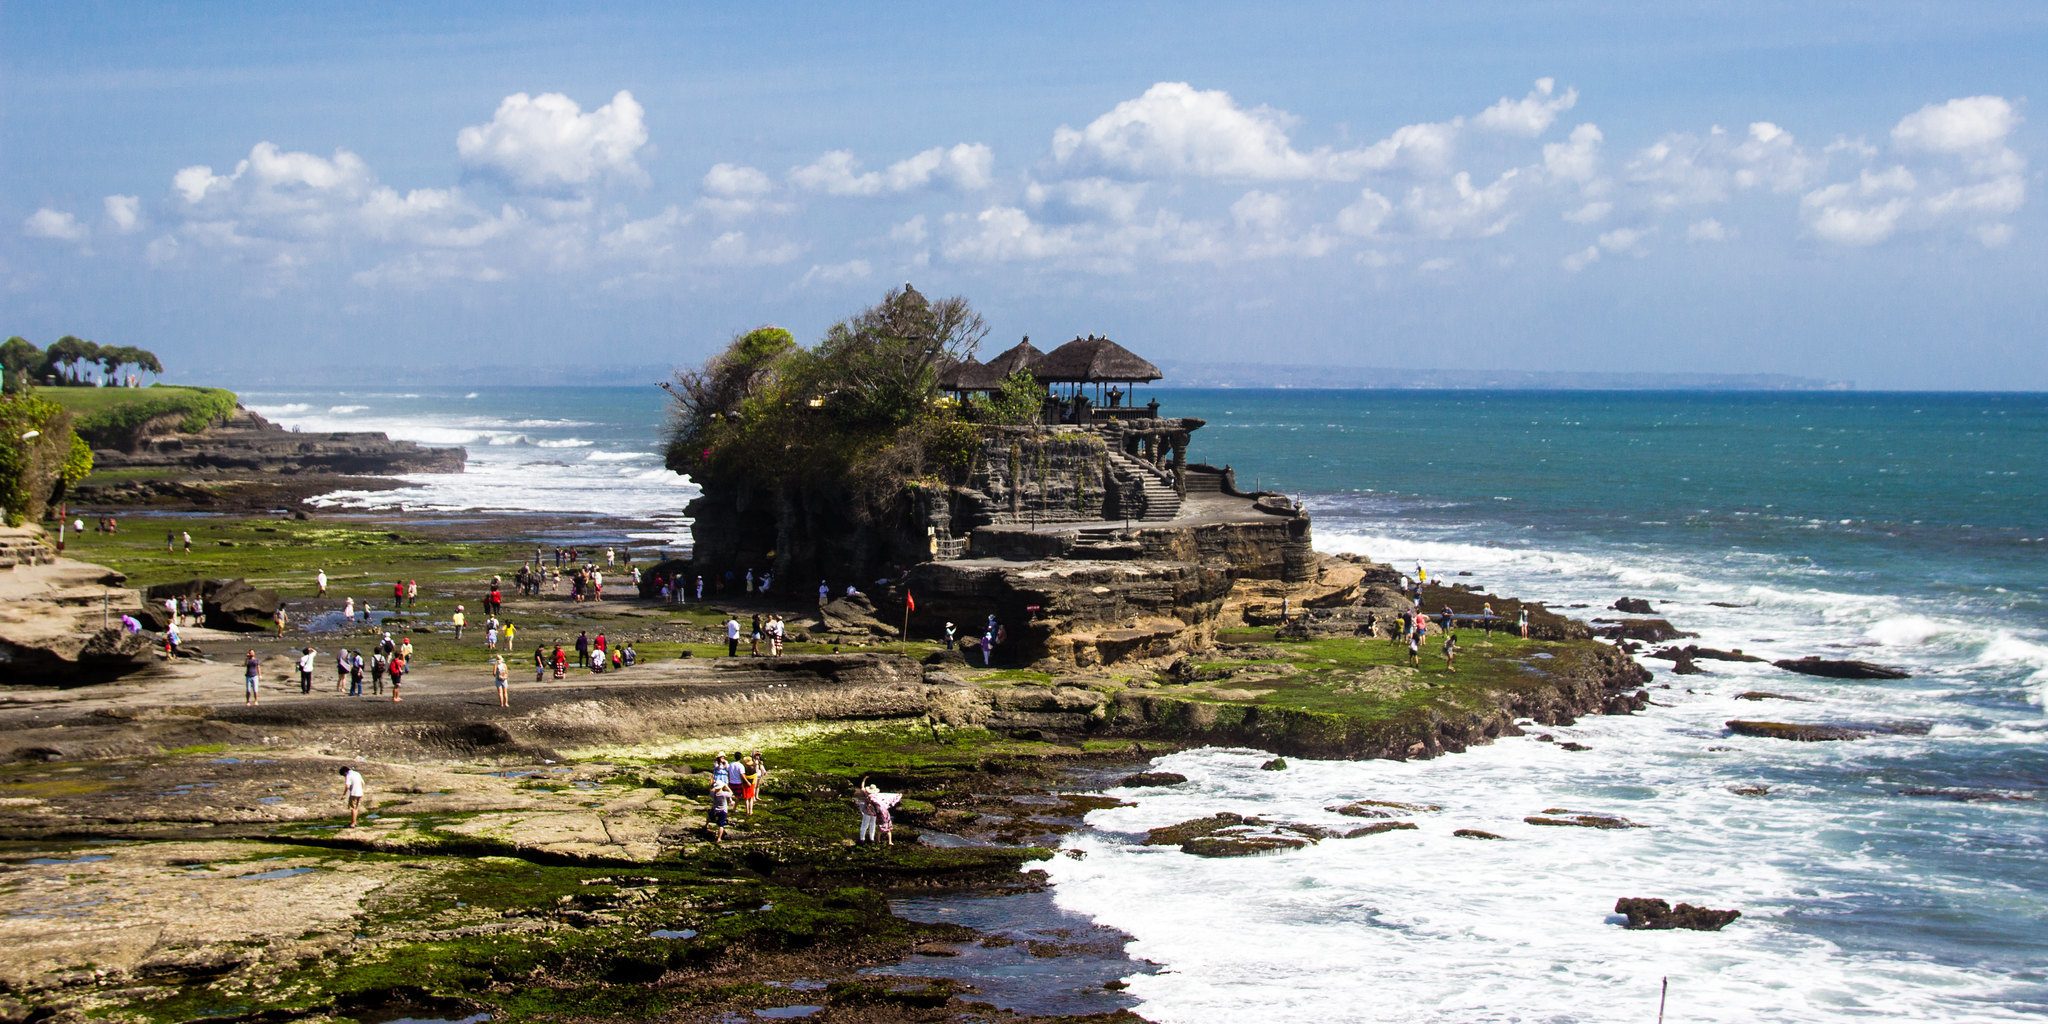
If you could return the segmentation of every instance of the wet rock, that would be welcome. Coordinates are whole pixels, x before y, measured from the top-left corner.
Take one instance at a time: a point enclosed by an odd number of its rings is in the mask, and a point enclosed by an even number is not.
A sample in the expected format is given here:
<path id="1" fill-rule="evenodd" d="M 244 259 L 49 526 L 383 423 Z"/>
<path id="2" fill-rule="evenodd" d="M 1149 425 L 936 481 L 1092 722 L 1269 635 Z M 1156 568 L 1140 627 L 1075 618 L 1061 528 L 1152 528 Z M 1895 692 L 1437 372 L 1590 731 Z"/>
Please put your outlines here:
<path id="1" fill-rule="evenodd" d="M 1260 766 L 1261 770 L 1270 771 L 1283 771 L 1287 769 L 1288 765 L 1284 758 L 1274 758 L 1265 762 Z"/>
<path id="2" fill-rule="evenodd" d="M 1467 828 L 1460 828 L 1451 833 L 1456 837 L 1485 840 L 1501 840 L 1505 837 L 1483 830 Z"/>
<path id="3" fill-rule="evenodd" d="M 1357 838 L 1401 830 L 1415 830 L 1419 827 L 1414 823 L 1403 821 L 1386 821 L 1354 828 L 1341 833 L 1342 838 Z"/>
<path id="4" fill-rule="evenodd" d="M 1195 819 L 1147 831 L 1146 845 L 1178 845 L 1184 853 L 1211 858 L 1246 856 L 1302 848 L 1317 842 L 1326 833 L 1312 826 L 1275 823 L 1230 812 L 1220 812 L 1212 816 Z"/>
<path id="5" fill-rule="evenodd" d="M 1746 691 L 1736 695 L 1734 699 L 1752 701 L 1777 700 L 1812 703 L 1811 699 L 1787 695 L 1766 691 Z"/>
<path id="6" fill-rule="evenodd" d="M 1130 775 L 1121 780 L 1119 785 L 1126 788 L 1164 787 L 1182 784 L 1188 781 L 1186 776 L 1171 772 L 1142 772 Z"/>
<path id="7" fill-rule="evenodd" d="M 1589 814 L 1558 808 L 1548 808 L 1540 815 L 1534 815 L 1523 818 L 1526 824 L 1559 827 L 1581 827 L 1608 830 L 1634 829 L 1649 827 L 1618 816 Z"/>
<path id="8" fill-rule="evenodd" d="M 1610 606 L 1612 610 L 1635 615 L 1648 615 L 1654 613 L 1654 609 L 1648 600 L 1630 597 L 1623 597 Z"/>
<path id="9" fill-rule="evenodd" d="M 1661 643 L 1676 639 L 1697 636 L 1697 634 L 1680 630 L 1664 619 L 1657 618 L 1609 620 L 1596 619 L 1594 633 L 1604 638 L 1616 640 L 1634 640 L 1652 643 Z"/>
<path id="10" fill-rule="evenodd" d="M 1681 903 L 1674 908 L 1662 898 L 1620 898 L 1615 905 L 1615 913 L 1623 914 L 1627 919 L 1625 928 L 1637 930 L 1658 930 L 1681 929 L 1708 931 L 1718 931 L 1741 916 L 1740 910 L 1717 910 Z"/>
<path id="11" fill-rule="evenodd" d="M 1724 724 L 1731 732 L 1742 735 L 1806 742 L 1844 741 L 1864 739 L 1871 735 L 1868 731 L 1847 726 L 1812 723 L 1790 723 L 1750 720 L 1729 720 Z"/>
<path id="12" fill-rule="evenodd" d="M 1237 857 L 1304 848 L 1316 841 L 1303 836 L 1287 833 L 1262 833 L 1256 834 L 1203 836 L 1190 839 L 1179 847 L 1184 853 L 1209 858 Z"/>
<path id="13" fill-rule="evenodd" d="M 1561 749 L 1574 752 L 1581 752 L 1591 750 L 1589 746 L 1573 741 L 1567 741 L 1556 745 Z"/>
<path id="14" fill-rule="evenodd" d="M 206 628 L 239 632 L 261 632 L 274 628 L 274 618 L 280 599 L 276 591 L 252 586 L 245 579 L 198 579 L 149 587 L 146 593 L 146 608 L 154 614 L 166 599 L 198 597 L 203 601 Z"/>
<path id="15" fill-rule="evenodd" d="M 1768 795 L 1771 791 L 1771 787 L 1759 784 L 1735 784 L 1726 787 L 1728 791 L 1736 795 L 1752 797 L 1759 797 Z"/>
<path id="16" fill-rule="evenodd" d="M 1799 659 L 1780 660 L 1772 662 L 1775 667 L 1800 674 L 1839 679 L 1904 679 L 1912 677 L 1906 670 L 1858 660 L 1823 659 L 1815 656 Z"/>
<path id="17" fill-rule="evenodd" d="M 1994 790 L 1984 790 L 1932 787 L 1909 787 L 1898 791 L 1899 796 L 1943 799 L 1963 803 L 1998 802 L 2030 802 L 2039 799 L 2034 794 Z"/>
<path id="18" fill-rule="evenodd" d="M 1391 818 L 1406 814 L 1430 813 L 1440 811 L 1441 807 L 1436 805 L 1377 800 L 1359 800 L 1347 804 L 1325 808 L 1335 813 L 1358 818 Z"/>
<path id="19" fill-rule="evenodd" d="M 931 942 L 914 945 L 911 951 L 914 955 L 939 958 L 959 957 L 960 952 L 956 947 L 942 943 Z"/>

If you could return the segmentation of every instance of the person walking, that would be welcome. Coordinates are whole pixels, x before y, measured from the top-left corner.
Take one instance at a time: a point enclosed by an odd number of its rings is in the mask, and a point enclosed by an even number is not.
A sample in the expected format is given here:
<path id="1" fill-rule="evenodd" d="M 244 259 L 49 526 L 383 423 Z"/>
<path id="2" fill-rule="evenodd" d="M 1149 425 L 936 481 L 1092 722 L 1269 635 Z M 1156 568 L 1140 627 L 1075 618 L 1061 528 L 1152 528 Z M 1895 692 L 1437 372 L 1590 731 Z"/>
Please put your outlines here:
<path id="1" fill-rule="evenodd" d="M 729 657 L 736 657 L 738 641 L 740 633 L 740 626 L 735 615 L 729 614 L 725 627 L 726 639 Z"/>
<path id="2" fill-rule="evenodd" d="M 303 648 L 298 661 L 298 668 L 302 695 L 311 693 L 312 678 L 316 657 L 314 649 L 309 646 Z"/>
<path id="3" fill-rule="evenodd" d="M 496 651 L 500 633 L 498 621 L 494 617 L 486 620 L 486 649 Z"/>
<path id="4" fill-rule="evenodd" d="M 1447 630 L 1442 646 L 1442 651 L 1445 661 L 1446 671 L 1455 671 L 1455 659 L 1457 647 L 1456 633 Z"/>
<path id="5" fill-rule="evenodd" d="M 245 672 L 245 706 L 253 706 L 259 703 L 259 687 L 261 663 L 254 648 L 247 652 L 244 666 Z"/>
<path id="6" fill-rule="evenodd" d="M 710 804 L 707 816 L 707 830 L 711 831 L 715 842 L 723 844 L 728 823 L 730 810 L 733 802 L 733 791 L 723 779 L 718 779 L 713 782 L 709 796 Z"/>
<path id="7" fill-rule="evenodd" d="M 350 828 L 358 828 L 360 811 L 364 796 L 364 778 L 354 767 L 344 766 L 338 769 L 344 785 L 344 795 L 351 819 Z"/>
<path id="8" fill-rule="evenodd" d="M 785 636 L 785 628 L 783 619 L 780 614 L 774 614 L 768 624 L 768 631 L 771 657 L 781 657 Z"/>
<path id="9" fill-rule="evenodd" d="M 355 604 L 355 599 L 351 596 L 345 600 L 344 611 L 344 622 L 352 622 L 356 619 Z"/>
<path id="10" fill-rule="evenodd" d="M 409 607 L 416 609 L 419 588 L 416 580 L 408 580 L 406 587 L 406 596 Z"/>
<path id="11" fill-rule="evenodd" d="M 1419 669 L 1420 631 L 1411 631 L 1408 638 L 1408 651 L 1411 667 Z"/>
<path id="12" fill-rule="evenodd" d="M 505 620 L 502 633 L 505 643 L 505 650 L 510 651 L 516 649 L 516 625 L 509 620 Z"/>
<path id="13" fill-rule="evenodd" d="M 558 681 L 564 679 L 567 666 L 567 657 L 562 647 L 558 644 L 554 649 L 552 658 L 553 674 L 553 679 Z"/>
<path id="14" fill-rule="evenodd" d="M 766 773 L 765 764 L 760 751 L 756 750 L 747 756 L 744 762 L 743 783 L 739 795 L 747 815 L 750 818 Z"/>
<path id="15" fill-rule="evenodd" d="M 392 702 L 401 702 L 400 689 L 403 676 L 409 669 L 408 658 L 403 655 L 394 655 L 388 665 L 392 687 Z"/>
<path id="16" fill-rule="evenodd" d="M 539 683 L 544 681 L 548 661 L 546 652 L 542 646 L 537 645 L 533 655 L 533 663 L 535 674 L 534 682 Z"/>
<path id="17" fill-rule="evenodd" d="M 822 578 L 817 588 L 818 602 L 821 607 L 830 602 L 830 589 L 827 581 Z"/>
<path id="18" fill-rule="evenodd" d="M 756 612 L 752 617 L 750 636 L 750 656 L 759 657 L 760 643 L 763 637 L 763 627 L 762 616 Z M 751 571 L 749 571 L 749 580 L 751 586 Z"/>
<path id="19" fill-rule="evenodd" d="M 363 694 L 364 659 L 359 650 L 350 650 L 351 667 L 349 696 L 360 698 Z"/>
<path id="20" fill-rule="evenodd" d="M 500 708 L 509 708 L 509 675 L 508 668 L 502 655 L 496 655 L 493 670 L 494 677 Z"/>
<path id="21" fill-rule="evenodd" d="M 182 537 L 183 553 L 189 555 L 192 550 L 192 537 L 189 531 L 182 531 Z"/>
<path id="22" fill-rule="evenodd" d="M 590 641 L 587 631 L 580 631 L 574 644 L 576 652 L 578 667 L 589 667 Z"/>
<path id="23" fill-rule="evenodd" d="M 277 635 L 280 639 L 284 634 L 288 618 L 284 606 L 280 603 L 274 613 L 274 623 Z"/>
<path id="24" fill-rule="evenodd" d="M 463 631 L 466 625 L 466 616 L 464 606 L 458 604 L 452 616 L 452 622 L 455 632 L 455 638 L 459 641 L 462 637 Z"/>
<path id="25" fill-rule="evenodd" d="M 337 650 L 335 657 L 337 670 L 336 693 L 344 693 L 345 685 L 349 671 L 349 652 L 345 647 Z"/>
<path id="26" fill-rule="evenodd" d="M 388 664 L 388 655 L 380 649 L 374 649 L 370 662 L 370 669 L 373 695 L 381 696 L 383 692 L 383 683 Z"/>

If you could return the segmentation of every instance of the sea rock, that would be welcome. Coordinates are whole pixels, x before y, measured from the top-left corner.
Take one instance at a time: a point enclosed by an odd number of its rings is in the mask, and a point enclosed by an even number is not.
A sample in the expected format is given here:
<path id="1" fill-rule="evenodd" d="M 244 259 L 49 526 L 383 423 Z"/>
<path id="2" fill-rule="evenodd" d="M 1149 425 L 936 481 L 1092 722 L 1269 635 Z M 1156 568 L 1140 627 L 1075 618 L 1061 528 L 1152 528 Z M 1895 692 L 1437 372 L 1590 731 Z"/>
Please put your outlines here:
<path id="1" fill-rule="evenodd" d="M 1557 744 L 1558 748 L 1564 750 L 1572 752 L 1583 752 L 1592 749 L 1588 746 L 1574 741 L 1566 741 Z"/>
<path id="2" fill-rule="evenodd" d="M 1525 823 L 1533 825 L 1559 827 L 1581 827 L 1608 830 L 1634 829 L 1649 827 L 1618 816 L 1589 814 L 1560 808 L 1548 808 L 1540 815 L 1533 815 L 1524 818 Z"/>
<path id="3" fill-rule="evenodd" d="M 1658 618 L 1646 619 L 1594 620 L 1596 635 L 1615 640 L 1624 639 L 1660 643 L 1675 639 L 1697 636 L 1697 634 L 1680 630 L 1664 619 Z"/>
<path id="4" fill-rule="evenodd" d="M 1187 782 L 1187 777 L 1179 773 L 1167 772 L 1141 772 L 1127 776 L 1119 782 L 1120 786 L 1127 788 L 1163 787 L 1177 785 Z"/>
<path id="5" fill-rule="evenodd" d="M 1501 840 L 1505 838 L 1495 833 L 1482 830 L 1469 828 L 1461 828 L 1453 831 L 1452 836 L 1456 837 L 1485 840 Z"/>
<path id="6" fill-rule="evenodd" d="M 1800 674 L 1841 679 L 1910 679 L 1910 673 L 1905 670 L 1858 660 L 1823 659 L 1815 656 L 1799 659 L 1780 660 L 1772 662 L 1775 667 Z"/>
<path id="7" fill-rule="evenodd" d="M 1770 786 L 1758 784 L 1735 784 L 1726 787 L 1728 791 L 1736 795 L 1754 797 L 1766 796 L 1772 791 Z"/>
<path id="8" fill-rule="evenodd" d="M 894 636 L 898 630 L 881 621 L 874 602 L 864 594 L 857 591 L 853 594 L 837 597 L 819 607 L 817 629 L 838 633 L 863 633 L 878 636 Z"/>
<path id="9" fill-rule="evenodd" d="M 1981 790 L 1931 787 L 1910 787 L 1897 791 L 1900 796 L 1942 799 L 1965 803 L 1994 802 L 2031 802 L 2040 798 L 2030 793 L 1995 790 Z"/>
<path id="10" fill-rule="evenodd" d="M 1809 742 L 1842 741 L 1863 739 L 1872 734 L 1868 731 L 1847 726 L 1816 723 L 1789 723 L 1753 720 L 1729 720 L 1724 724 L 1731 732 L 1741 735 Z"/>
<path id="11" fill-rule="evenodd" d="M 1645 615 L 1654 614 L 1654 609 L 1648 600 L 1630 597 L 1624 597 L 1613 603 L 1612 609 L 1626 614 Z"/>
<path id="12" fill-rule="evenodd" d="M 1740 910 L 1717 910 L 1681 903 L 1674 908 L 1664 899 L 1630 897 L 1618 899 L 1614 911 L 1627 917 L 1625 928 L 1637 930 L 1658 930 L 1681 929 L 1708 931 L 1718 931 L 1741 916 Z"/>
<path id="13" fill-rule="evenodd" d="M 1146 845 L 1178 845 L 1184 853 L 1211 858 L 1246 856 L 1302 848 L 1314 844 L 1327 833 L 1313 826 L 1270 822 L 1229 812 L 1220 812 L 1215 815 L 1150 830 L 1147 834 Z"/>
<path id="14" fill-rule="evenodd" d="M 1347 804 L 1325 808 L 1335 813 L 1358 818 L 1392 818 L 1402 814 L 1430 813 L 1440 811 L 1441 807 L 1436 805 L 1377 800 L 1359 800 Z"/>
<path id="15" fill-rule="evenodd" d="M 1357 838 L 1401 830 L 1415 830 L 1419 827 L 1412 822 L 1400 821 L 1386 821 L 1358 827 L 1347 830 L 1341 833 L 1342 838 Z"/>
<path id="16" fill-rule="evenodd" d="M 1766 691 L 1745 691 L 1736 695 L 1734 699 L 1751 701 L 1778 700 L 1811 703 L 1812 699 L 1808 698 L 1787 695 Z"/>
<path id="17" fill-rule="evenodd" d="M 1271 771 L 1283 771 L 1287 769 L 1288 765 L 1284 758 L 1277 758 L 1277 757 L 1263 763 L 1260 770 Z"/>

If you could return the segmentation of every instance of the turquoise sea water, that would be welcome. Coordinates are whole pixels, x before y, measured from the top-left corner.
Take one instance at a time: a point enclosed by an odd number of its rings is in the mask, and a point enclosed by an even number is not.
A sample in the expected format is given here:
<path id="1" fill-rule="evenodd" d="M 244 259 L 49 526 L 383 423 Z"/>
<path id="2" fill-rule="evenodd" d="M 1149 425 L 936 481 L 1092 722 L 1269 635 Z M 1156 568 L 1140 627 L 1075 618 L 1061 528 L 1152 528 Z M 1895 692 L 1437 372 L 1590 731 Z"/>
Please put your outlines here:
<path id="1" fill-rule="evenodd" d="M 1594 614 L 1621 596 L 1645 597 L 1702 644 L 1765 655 L 1859 657 L 1910 669 L 1912 679 L 1868 683 L 1811 679 L 1762 665 L 1713 663 L 1705 676 L 1660 676 L 1649 711 L 1549 731 L 1593 748 L 1576 754 L 1524 737 L 1429 762 L 1299 762 L 1278 780 L 1255 751 L 1196 751 L 1165 759 L 1189 784 L 1125 794 L 1135 806 L 1096 813 L 1078 843 L 1089 856 L 1052 862 L 1058 902 L 1134 935 L 1133 953 L 1166 967 L 1129 980 L 1144 1015 L 1159 1021 L 1651 1021 L 1661 980 L 1670 979 L 1674 1021 L 2022 1020 L 2048 1014 L 2048 450 L 2048 395 L 1371 392 L 1158 389 L 1165 413 L 1203 417 L 1190 457 L 1236 468 L 1240 482 L 1298 494 L 1313 510 L 1317 544 Z M 341 503 L 615 512 L 657 519 L 656 537 L 682 538 L 681 506 L 695 489 L 658 469 L 659 391 L 645 389 L 417 389 L 345 395 L 252 391 L 247 400 L 282 421 L 319 429 L 372 429 L 471 449 L 472 472 L 387 494 L 336 496 Z M 1134 843 L 1142 829 L 1224 809 L 1337 824 L 1325 806 L 1368 797 L 1440 804 L 1416 829 L 1245 862 L 1206 861 Z M 1928 734 L 1819 745 L 1729 736 L 1721 723 L 1735 717 L 1928 723 Z M 1618 896 L 1656 896 L 1745 910 L 1723 933 L 1624 933 L 1607 914 Z M 1551 805 L 1620 814 L 1652 827 L 1613 833 L 1526 827 L 1520 819 Z M 1486 844 L 1449 835 L 1462 826 L 1498 832 L 1510 841 Z M 1804 702 L 1736 700 L 1746 690 L 1770 690 Z M 1735 795 L 1733 785 L 1771 787 L 1765 798 Z"/>

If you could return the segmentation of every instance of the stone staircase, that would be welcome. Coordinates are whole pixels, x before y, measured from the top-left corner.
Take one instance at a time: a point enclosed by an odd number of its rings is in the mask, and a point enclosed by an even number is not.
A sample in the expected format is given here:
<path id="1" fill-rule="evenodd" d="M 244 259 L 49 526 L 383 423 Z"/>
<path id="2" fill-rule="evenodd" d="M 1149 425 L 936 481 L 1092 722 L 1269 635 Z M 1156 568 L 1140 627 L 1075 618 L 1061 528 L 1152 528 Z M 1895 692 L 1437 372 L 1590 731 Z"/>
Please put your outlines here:
<path id="1" fill-rule="evenodd" d="M 0 528 L 0 570 L 10 571 L 20 566 L 34 566 L 52 564 L 57 554 L 40 532 L 23 528 Z"/>
<path id="2" fill-rule="evenodd" d="M 1189 495 L 1202 494 L 1223 494 L 1224 477 L 1222 473 L 1191 468 L 1187 472 L 1187 490 Z"/>
<path id="3" fill-rule="evenodd" d="M 1163 478 L 1162 473 L 1140 460 L 1112 447 L 1109 452 L 1111 464 L 1125 476 L 1136 480 L 1141 488 L 1141 502 L 1143 514 L 1132 518 L 1139 521 L 1158 522 L 1172 520 L 1180 514 L 1182 498 L 1169 480 Z"/>

